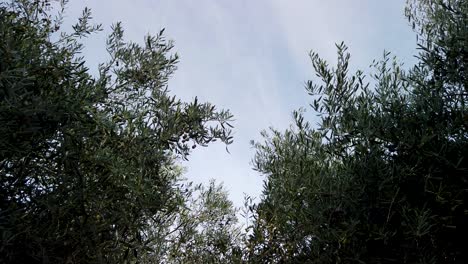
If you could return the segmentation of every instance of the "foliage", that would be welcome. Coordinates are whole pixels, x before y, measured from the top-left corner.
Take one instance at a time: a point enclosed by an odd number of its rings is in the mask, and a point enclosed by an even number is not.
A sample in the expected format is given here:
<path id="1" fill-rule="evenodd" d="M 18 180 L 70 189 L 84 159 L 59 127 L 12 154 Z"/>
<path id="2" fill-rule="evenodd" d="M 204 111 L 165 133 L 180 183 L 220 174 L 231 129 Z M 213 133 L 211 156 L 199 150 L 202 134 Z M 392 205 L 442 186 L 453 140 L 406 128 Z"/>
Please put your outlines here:
<path id="1" fill-rule="evenodd" d="M 97 78 L 90 74 L 80 53 L 84 46 L 79 41 L 102 27 L 88 24 L 92 16 L 87 8 L 71 33 L 59 33 L 66 1 L 61 2 L 58 14 L 53 15 L 53 2 L 45 0 L 16 0 L 9 3 L 1 2 L 0 8 L 0 263 L 130 263 L 154 253 L 172 224 L 169 220 L 182 209 L 189 193 L 180 187 L 180 172 L 175 163 L 178 158 L 186 158 L 197 144 L 204 146 L 217 139 L 227 144 L 231 143 L 230 124 L 231 115 L 226 111 L 218 111 L 211 104 L 194 101 L 187 104 L 168 94 L 167 81 L 176 68 L 178 56 L 171 54 L 172 42 L 165 40 L 162 34 L 145 37 L 143 45 L 124 42 L 121 24 L 115 24 L 106 44 L 111 60 L 100 65 Z"/>
<path id="2" fill-rule="evenodd" d="M 237 222 L 236 211 L 228 197 L 227 191 L 223 190 L 222 185 L 217 185 L 212 181 L 208 187 L 196 186 L 197 195 L 192 195 L 190 200 L 187 201 L 186 209 L 181 211 L 174 223 L 175 226 L 174 231 L 169 238 L 168 262 L 173 263 L 240 263 L 242 255 L 241 246 L 242 238 L 242 234 Z"/>
<path id="3" fill-rule="evenodd" d="M 467 29 L 468 3 L 464 1 L 421 0 L 408 2 L 407 15 L 418 31 L 420 50 L 418 64 L 408 71 L 403 70 L 400 64 L 386 52 L 383 59 L 374 63 L 372 87 L 362 72 L 348 74 L 350 56 L 344 44 L 337 45 L 339 62 L 333 69 L 315 53 L 311 53 L 312 64 L 321 84 L 309 81 L 306 88 L 312 99 L 311 107 L 321 118 L 316 129 L 305 120 L 302 111 L 294 112 L 295 124 L 283 132 L 273 130 L 263 133 L 266 141 L 254 143 L 257 151 L 254 161 L 255 168 L 266 175 L 262 201 L 252 208 L 254 221 L 247 246 L 246 258 L 253 263 L 462 263 L 468 262 L 466 237 L 468 217 L 468 114 L 465 105 L 467 98 Z"/>

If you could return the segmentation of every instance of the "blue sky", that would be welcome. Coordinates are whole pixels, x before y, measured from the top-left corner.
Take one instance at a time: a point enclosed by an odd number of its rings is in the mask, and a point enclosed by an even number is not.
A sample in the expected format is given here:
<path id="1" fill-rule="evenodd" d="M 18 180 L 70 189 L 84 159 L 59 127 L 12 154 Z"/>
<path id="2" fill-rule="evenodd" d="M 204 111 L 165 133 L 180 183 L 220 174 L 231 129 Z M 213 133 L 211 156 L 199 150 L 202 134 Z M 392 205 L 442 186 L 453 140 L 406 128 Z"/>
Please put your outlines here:
<path id="1" fill-rule="evenodd" d="M 193 182 L 208 182 L 211 178 L 223 183 L 236 206 L 242 206 L 244 194 L 259 197 L 264 178 L 252 169 L 251 161 L 255 153 L 249 144 L 250 140 L 261 140 L 260 131 L 269 127 L 281 129 L 288 127 L 292 120 L 292 111 L 301 107 L 306 107 L 310 101 L 304 89 L 305 81 L 315 78 L 308 55 L 310 50 L 316 51 L 333 65 L 336 52 L 335 44 L 343 41 L 348 45 L 351 56 L 351 70 L 361 69 L 367 72 L 373 59 L 381 58 L 384 50 L 390 51 L 408 66 L 415 62 L 416 38 L 403 14 L 405 0 L 399 0 L 211 0 L 70 0 L 67 11 L 67 21 L 78 17 L 85 6 L 91 8 L 95 22 L 103 24 L 105 31 L 87 40 L 85 53 L 90 69 L 95 69 L 98 63 L 107 60 L 104 47 L 105 40 L 111 24 L 121 21 L 125 30 L 125 39 L 141 43 L 145 34 L 155 34 L 165 27 L 165 37 L 175 41 L 175 50 L 181 57 L 177 71 L 169 83 L 170 90 L 183 100 L 190 101 L 196 96 L 202 101 L 208 101 L 221 108 L 230 109 L 235 116 L 234 143 L 229 147 L 230 155 L 222 144 L 214 144 L 206 148 L 197 148 L 188 162 L 182 163 L 187 169 L 186 177 Z"/>

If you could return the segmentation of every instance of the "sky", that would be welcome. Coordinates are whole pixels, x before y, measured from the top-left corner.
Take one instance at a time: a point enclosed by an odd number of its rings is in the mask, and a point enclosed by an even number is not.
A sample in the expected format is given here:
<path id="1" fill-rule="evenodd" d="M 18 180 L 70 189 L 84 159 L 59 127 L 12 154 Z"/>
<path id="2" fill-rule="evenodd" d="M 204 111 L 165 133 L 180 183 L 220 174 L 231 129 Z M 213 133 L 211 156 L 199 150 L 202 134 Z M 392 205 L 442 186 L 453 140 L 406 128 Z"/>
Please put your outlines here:
<path id="1" fill-rule="evenodd" d="M 66 25 L 78 17 L 85 6 L 91 8 L 95 23 L 102 23 L 104 31 L 86 40 L 84 53 L 90 70 L 96 69 L 99 62 L 106 62 L 105 41 L 111 25 L 121 21 L 124 29 L 126 40 L 141 43 L 146 34 L 154 35 L 165 27 L 165 37 L 175 42 L 175 50 L 180 56 L 179 68 L 169 82 L 169 90 L 184 101 L 191 101 L 197 96 L 200 101 L 207 101 L 222 109 L 229 109 L 234 116 L 234 142 L 227 153 L 223 144 L 215 143 L 206 148 L 197 148 L 183 165 L 187 171 L 185 176 L 188 180 L 198 183 L 206 183 L 213 179 L 223 183 L 236 207 L 242 207 L 245 195 L 260 198 L 265 177 L 253 170 L 251 161 L 256 153 L 250 144 L 250 140 L 261 141 L 260 132 L 271 127 L 282 130 L 292 124 L 292 111 L 304 107 L 311 112 L 307 107 L 310 102 L 304 87 L 307 80 L 316 80 L 309 57 L 310 50 L 316 52 L 332 65 L 336 62 L 336 43 L 345 42 L 351 54 L 351 72 L 360 69 L 368 73 L 371 62 L 382 57 L 384 50 L 389 51 L 408 67 L 415 63 L 416 37 L 404 16 L 405 0 L 196 0 L 71 0 L 67 8 Z M 311 123 L 316 123 L 313 113 L 309 113 Z"/>

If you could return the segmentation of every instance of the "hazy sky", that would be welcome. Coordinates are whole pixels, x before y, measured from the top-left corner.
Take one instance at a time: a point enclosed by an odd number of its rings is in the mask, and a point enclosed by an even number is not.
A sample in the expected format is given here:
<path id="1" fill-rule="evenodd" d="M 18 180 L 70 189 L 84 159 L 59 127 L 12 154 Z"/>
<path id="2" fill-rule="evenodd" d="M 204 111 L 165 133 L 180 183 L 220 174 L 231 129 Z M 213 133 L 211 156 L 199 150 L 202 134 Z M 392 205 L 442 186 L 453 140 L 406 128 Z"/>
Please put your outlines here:
<path id="1" fill-rule="evenodd" d="M 307 106 L 310 101 L 304 89 L 305 81 L 315 78 L 308 55 L 312 49 L 333 64 L 336 57 L 335 43 L 343 41 L 348 45 L 351 56 L 351 70 L 361 69 L 367 72 L 373 59 L 381 58 L 384 50 L 390 51 L 408 66 L 414 63 L 415 45 L 416 39 L 404 16 L 405 0 L 195 0 L 71 0 L 67 12 L 67 20 L 76 18 L 85 6 L 91 7 L 95 23 L 103 23 L 105 31 L 86 41 L 85 55 L 91 69 L 107 59 L 104 48 L 105 40 L 111 24 L 121 21 L 125 30 L 125 40 L 141 42 L 146 34 L 154 34 L 166 27 L 165 36 L 175 41 L 175 50 L 181 57 L 177 71 L 169 83 L 169 90 L 187 102 L 197 96 L 202 101 L 208 101 L 221 108 L 230 109 L 235 116 L 234 143 L 229 147 L 230 155 L 222 144 L 214 144 L 206 148 L 198 148 L 183 165 L 187 167 L 187 179 L 196 182 L 207 182 L 213 178 L 224 184 L 236 206 L 242 206 L 244 194 L 259 197 L 262 188 L 264 177 L 252 170 L 251 161 L 255 153 L 250 145 L 249 140 L 260 140 L 260 131 L 269 127 L 284 129 L 292 122 L 292 110 Z"/>

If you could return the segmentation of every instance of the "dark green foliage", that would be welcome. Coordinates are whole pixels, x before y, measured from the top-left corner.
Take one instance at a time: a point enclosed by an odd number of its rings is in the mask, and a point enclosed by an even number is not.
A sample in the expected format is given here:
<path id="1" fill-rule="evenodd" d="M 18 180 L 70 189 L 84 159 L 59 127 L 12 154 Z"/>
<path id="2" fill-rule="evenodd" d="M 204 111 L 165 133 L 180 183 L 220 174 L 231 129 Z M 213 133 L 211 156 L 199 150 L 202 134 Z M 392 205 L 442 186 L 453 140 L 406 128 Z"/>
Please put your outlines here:
<path id="1" fill-rule="evenodd" d="M 177 56 L 171 54 L 172 44 L 161 35 L 145 37 L 144 45 L 123 42 L 123 32 L 119 24 L 115 25 L 107 43 L 111 60 L 100 65 L 98 77 L 89 75 L 84 59 L 78 56 L 83 47 L 78 40 L 101 28 L 89 25 L 90 12 L 86 9 L 72 33 L 59 34 L 63 4 L 56 20 L 52 14 L 51 2 L 19 0 L 0 4 L 0 263 L 124 263 L 133 262 L 155 252 L 172 224 L 171 217 L 175 217 L 190 193 L 179 187 L 179 174 L 174 163 L 178 157 L 185 158 L 196 145 L 205 145 L 218 138 L 229 145 L 231 139 L 228 121 L 232 118 L 228 112 L 218 111 L 210 104 L 197 102 L 185 103 L 168 94 L 167 80 L 176 68 Z"/>
<path id="2" fill-rule="evenodd" d="M 387 52 L 382 59 L 374 64 L 372 88 L 360 71 L 353 75 L 348 74 L 349 55 L 344 44 L 338 45 L 338 65 L 332 69 L 315 53 L 311 54 L 312 64 L 322 83 L 309 82 L 306 88 L 312 99 L 311 107 L 321 117 L 318 127 L 314 128 L 305 120 L 301 111 L 295 112 L 295 125 L 284 132 L 274 131 L 264 133 L 265 143 L 256 143 L 255 168 L 267 176 L 262 201 L 254 207 L 254 222 L 248 244 L 247 258 L 255 263 L 468 263 L 467 247 L 468 225 L 468 114 L 465 104 L 467 97 L 467 27 L 468 1 L 413 1 L 408 4 L 407 15 L 419 32 L 420 46 L 419 63 L 406 73 Z"/>

